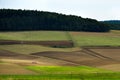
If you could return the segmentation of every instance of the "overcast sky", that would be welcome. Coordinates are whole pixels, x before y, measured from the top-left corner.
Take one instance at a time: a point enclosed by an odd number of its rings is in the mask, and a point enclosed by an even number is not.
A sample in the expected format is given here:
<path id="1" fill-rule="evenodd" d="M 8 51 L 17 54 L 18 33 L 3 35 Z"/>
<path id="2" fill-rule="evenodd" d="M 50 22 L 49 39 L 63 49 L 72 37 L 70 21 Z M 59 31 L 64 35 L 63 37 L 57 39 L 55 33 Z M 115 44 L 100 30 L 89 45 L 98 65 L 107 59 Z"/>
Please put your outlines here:
<path id="1" fill-rule="evenodd" d="M 120 20 L 120 0 L 0 0 L 0 8 L 4 8 L 17 9 L 27 9 L 34 10 L 32 9 L 37 10 L 48 11 L 61 13 L 66 14 L 78 15 L 78 16 L 96 19 L 99 20 Z"/>

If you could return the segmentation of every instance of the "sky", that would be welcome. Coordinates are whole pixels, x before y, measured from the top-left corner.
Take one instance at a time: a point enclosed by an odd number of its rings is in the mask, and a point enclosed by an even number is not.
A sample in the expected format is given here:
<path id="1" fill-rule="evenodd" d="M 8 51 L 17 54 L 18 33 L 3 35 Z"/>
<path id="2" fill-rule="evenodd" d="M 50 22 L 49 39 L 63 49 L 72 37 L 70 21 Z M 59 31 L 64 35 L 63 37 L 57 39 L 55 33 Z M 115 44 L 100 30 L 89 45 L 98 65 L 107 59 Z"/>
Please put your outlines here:
<path id="1" fill-rule="evenodd" d="M 34 10 L 47 11 L 61 13 L 69 15 L 72 14 L 70 15 L 75 15 L 80 16 L 86 18 L 90 18 L 100 20 L 120 20 L 120 0 L 0 0 L 0 8 L 13 9 L 25 9 Z"/>

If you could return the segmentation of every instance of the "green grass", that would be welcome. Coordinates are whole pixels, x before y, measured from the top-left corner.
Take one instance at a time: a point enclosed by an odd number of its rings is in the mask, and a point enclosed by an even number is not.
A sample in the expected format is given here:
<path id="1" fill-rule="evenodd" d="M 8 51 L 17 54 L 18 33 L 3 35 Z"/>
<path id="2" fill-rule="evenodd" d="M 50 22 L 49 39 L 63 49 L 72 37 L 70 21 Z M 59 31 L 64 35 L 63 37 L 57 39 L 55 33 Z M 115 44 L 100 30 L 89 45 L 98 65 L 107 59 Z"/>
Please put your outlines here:
<path id="1" fill-rule="evenodd" d="M 54 41 L 69 40 L 73 41 L 76 44 L 74 45 L 78 47 L 83 46 L 120 46 L 120 31 L 114 31 L 116 30 L 112 31 L 108 33 L 98 33 L 92 32 L 94 33 L 90 32 L 92 33 L 88 32 L 76 32 L 78 33 L 77 35 L 71 34 L 71 32 L 54 31 L 31 31 L 15 32 L 0 32 L 0 40 L 21 40 L 25 41 L 23 40 L 28 41 Z"/>
<path id="2" fill-rule="evenodd" d="M 70 32 L 70 34 L 75 45 L 76 46 L 80 46 L 78 47 L 83 46 L 120 46 L 120 31 L 116 31 L 114 30 L 112 31 L 107 33 L 103 33 L 89 32 Z"/>
<path id="3" fill-rule="evenodd" d="M 71 67 L 66 66 L 62 67 L 58 66 L 45 66 L 47 67 L 43 66 L 27 66 L 26 68 L 30 70 L 38 72 L 38 75 L 0 75 L 0 80 L 119 80 L 120 78 L 120 73 L 117 73 L 113 72 L 100 69 L 89 67 L 85 66 Z"/>
<path id="4" fill-rule="evenodd" d="M 120 73 L 89 73 L 87 74 L 47 74 L 33 75 L 0 75 L 0 80 L 119 80 L 120 79 L 120 75 L 119 77 Z"/>
<path id="5" fill-rule="evenodd" d="M 78 45 L 76 46 L 120 46 L 120 37 L 116 37 L 104 36 L 86 36 L 78 35 L 80 36 L 76 35 L 78 36 L 73 36 L 74 39 L 76 44 Z"/>
<path id="6" fill-rule="evenodd" d="M 35 71 L 41 73 L 48 73 L 52 74 L 50 73 L 55 74 L 53 73 L 57 74 L 55 73 L 64 74 L 69 74 L 73 73 L 71 74 L 85 73 L 100 73 L 113 72 L 111 71 L 110 71 L 102 69 L 95 68 L 86 66 L 27 66 L 26 68 L 30 70 Z"/>
<path id="7" fill-rule="evenodd" d="M 66 33 L 58 31 L 24 31 L 20 32 L 0 32 L 0 40 L 16 40 L 31 41 L 55 41 L 64 40 L 68 40 L 67 36 L 66 38 Z"/>

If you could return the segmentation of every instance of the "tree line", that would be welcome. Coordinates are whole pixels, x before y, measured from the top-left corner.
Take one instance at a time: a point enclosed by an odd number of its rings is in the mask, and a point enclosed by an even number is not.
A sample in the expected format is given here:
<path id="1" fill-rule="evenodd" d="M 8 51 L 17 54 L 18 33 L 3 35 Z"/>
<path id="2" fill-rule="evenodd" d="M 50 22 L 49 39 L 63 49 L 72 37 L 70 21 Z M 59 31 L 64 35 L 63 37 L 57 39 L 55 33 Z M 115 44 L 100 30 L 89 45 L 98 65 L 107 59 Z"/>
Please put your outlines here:
<path id="1" fill-rule="evenodd" d="M 104 23 L 109 25 L 111 30 L 120 30 L 120 20 L 110 20 L 108 21 L 101 21 L 104 22 Z"/>
<path id="2" fill-rule="evenodd" d="M 25 10 L 17 9 L 19 10 L 9 9 L 0 9 L 0 31 L 15 31 L 32 30 L 51 30 L 68 31 L 82 31 L 99 32 L 108 32 L 110 30 L 109 26 L 101 22 L 99 22 L 96 20 L 88 18 L 83 18 L 79 16 L 71 15 L 60 14 L 58 13 L 53 12 L 49 12 L 33 10 Z"/>

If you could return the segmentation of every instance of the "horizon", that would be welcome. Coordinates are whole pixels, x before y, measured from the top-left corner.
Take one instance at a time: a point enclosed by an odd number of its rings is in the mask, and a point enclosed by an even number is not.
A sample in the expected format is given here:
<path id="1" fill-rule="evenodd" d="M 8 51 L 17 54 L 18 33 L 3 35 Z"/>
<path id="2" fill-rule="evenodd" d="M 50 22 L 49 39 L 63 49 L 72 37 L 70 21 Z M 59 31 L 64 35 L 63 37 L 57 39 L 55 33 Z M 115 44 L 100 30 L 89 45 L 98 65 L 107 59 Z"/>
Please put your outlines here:
<path id="1" fill-rule="evenodd" d="M 85 1 L 79 0 L 72 0 L 68 2 L 67 0 L 66 1 L 62 0 L 50 0 L 52 1 L 44 0 L 0 0 L 0 9 L 14 9 L 31 10 L 44 11 L 51 12 L 60 13 L 68 15 L 73 15 L 80 16 L 84 18 L 90 18 L 95 19 L 99 21 L 110 20 L 120 20 L 118 16 L 119 16 L 120 12 L 119 10 L 120 4 L 119 6 L 120 2 L 119 0 L 112 1 L 106 0 L 107 1 L 101 0 L 98 1 L 94 0 L 83 0 Z"/>

